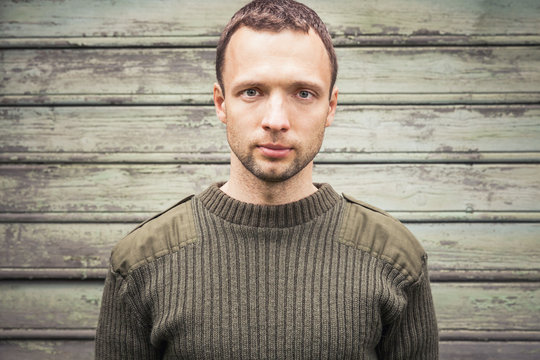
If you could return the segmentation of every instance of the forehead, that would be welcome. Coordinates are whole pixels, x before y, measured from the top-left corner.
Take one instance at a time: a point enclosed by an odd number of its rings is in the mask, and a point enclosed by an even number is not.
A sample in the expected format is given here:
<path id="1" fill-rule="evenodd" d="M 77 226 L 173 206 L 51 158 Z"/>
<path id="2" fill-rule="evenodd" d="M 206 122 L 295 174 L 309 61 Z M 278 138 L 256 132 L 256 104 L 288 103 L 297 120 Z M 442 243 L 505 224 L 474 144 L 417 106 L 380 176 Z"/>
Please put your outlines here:
<path id="1" fill-rule="evenodd" d="M 318 35 L 312 30 L 307 33 L 300 31 L 286 30 L 278 32 L 253 30 L 247 27 L 241 27 L 232 36 L 226 50 L 223 73 L 225 88 L 241 81 L 282 81 L 287 79 L 291 81 L 307 81 L 320 83 L 320 87 L 329 87 L 331 79 L 331 66 L 329 57 L 322 41 Z"/>

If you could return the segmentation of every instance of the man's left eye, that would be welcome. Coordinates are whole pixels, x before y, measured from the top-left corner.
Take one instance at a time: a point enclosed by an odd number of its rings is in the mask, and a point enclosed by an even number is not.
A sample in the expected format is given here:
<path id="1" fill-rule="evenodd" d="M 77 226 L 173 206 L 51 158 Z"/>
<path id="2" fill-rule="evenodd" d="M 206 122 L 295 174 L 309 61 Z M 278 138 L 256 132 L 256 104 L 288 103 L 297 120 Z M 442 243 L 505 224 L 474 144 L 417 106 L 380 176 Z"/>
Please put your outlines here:
<path id="1" fill-rule="evenodd" d="M 306 99 L 310 98 L 312 95 L 309 91 L 303 90 L 298 92 L 298 96 L 301 98 Z"/>

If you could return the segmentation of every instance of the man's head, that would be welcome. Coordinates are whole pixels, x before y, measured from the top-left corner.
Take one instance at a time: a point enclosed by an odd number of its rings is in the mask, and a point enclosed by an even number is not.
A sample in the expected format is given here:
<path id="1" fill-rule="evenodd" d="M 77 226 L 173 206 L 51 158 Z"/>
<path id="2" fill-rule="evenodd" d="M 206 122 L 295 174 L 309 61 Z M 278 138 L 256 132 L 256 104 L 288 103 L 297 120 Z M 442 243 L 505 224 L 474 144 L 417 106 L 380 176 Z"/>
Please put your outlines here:
<path id="1" fill-rule="evenodd" d="M 222 37 L 228 39 L 226 43 L 220 42 L 221 65 L 217 65 L 220 84 L 214 84 L 214 101 L 218 117 L 227 127 L 227 138 L 232 151 L 231 160 L 231 177 L 235 176 L 243 181 L 256 178 L 265 182 L 281 182 L 291 179 L 311 179 L 313 159 L 320 149 L 326 127 L 332 123 L 337 103 L 337 89 L 333 86 L 335 67 L 328 52 L 328 48 L 317 31 L 310 26 L 305 29 L 286 26 L 268 28 L 270 24 L 282 23 L 283 18 L 299 19 L 286 12 L 300 7 L 304 13 L 319 19 L 313 11 L 295 2 L 286 0 L 266 1 L 257 0 L 245 7 L 259 9 L 258 23 L 265 25 L 262 29 L 249 26 L 233 19 L 238 18 L 251 21 L 244 13 L 252 11 L 243 9 L 231 20 L 237 26 L 225 28 L 229 34 Z M 281 10 L 276 13 L 269 11 L 275 7 Z"/>
<path id="2" fill-rule="evenodd" d="M 316 12 L 304 5 L 292 0 L 254 0 L 236 12 L 224 29 L 222 33 L 217 46 L 216 61 L 216 76 L 221 89 L 225 92 L 223 76 L 226 49 L 233 34 L 239 29 L 244 26 L 257 31 L 264 31 L 279 32 L 285 30 L 301 31 L 307 34 L 310 28 L 319 36 L 323 43 L 329 58 L 331 70 L 330 92 L 331 92 L 336 80 L 338 68 L 337 59 L 334 49 L 331 37 L 325 25 Z"/>

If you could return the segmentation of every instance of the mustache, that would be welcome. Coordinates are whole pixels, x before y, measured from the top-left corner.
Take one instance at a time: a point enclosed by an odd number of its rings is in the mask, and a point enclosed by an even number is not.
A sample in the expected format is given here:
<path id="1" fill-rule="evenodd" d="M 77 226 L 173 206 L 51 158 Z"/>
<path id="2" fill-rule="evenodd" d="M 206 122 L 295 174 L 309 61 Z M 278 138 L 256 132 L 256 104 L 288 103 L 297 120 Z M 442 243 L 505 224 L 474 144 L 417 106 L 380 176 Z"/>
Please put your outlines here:
<path id="1" fill-rule="evenodd" d="M 268 143 L 286 145 L 291 145 L 295 143 L 294 139 L 292 139 L 288 136 L 284 136 L 283 134 L 278 133 L 274 134 L 267 134 L 267 136 L 263 136 L 254 138 L 252 138 L 252 142 L 258 144 L 266 144 Z"/>

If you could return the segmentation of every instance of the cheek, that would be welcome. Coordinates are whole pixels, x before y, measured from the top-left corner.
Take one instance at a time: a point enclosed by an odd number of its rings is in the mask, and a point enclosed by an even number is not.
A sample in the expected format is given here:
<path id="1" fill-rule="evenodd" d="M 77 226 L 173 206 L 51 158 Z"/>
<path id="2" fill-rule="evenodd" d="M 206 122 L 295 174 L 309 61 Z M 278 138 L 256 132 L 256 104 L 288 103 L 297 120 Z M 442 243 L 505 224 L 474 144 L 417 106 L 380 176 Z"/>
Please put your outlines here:
<path id="1" fill-rule="evenodd" d="M 328 114 L 326 107 L 321 106 L 310 108 L 305 108 L 300 111 L 295 112 L 294 118 L 303 120 L 299 122 L 299 127 L 303 132 L 308 133 L 319 133 L 321 128 L 325 128 L 326 126 Z"/>

